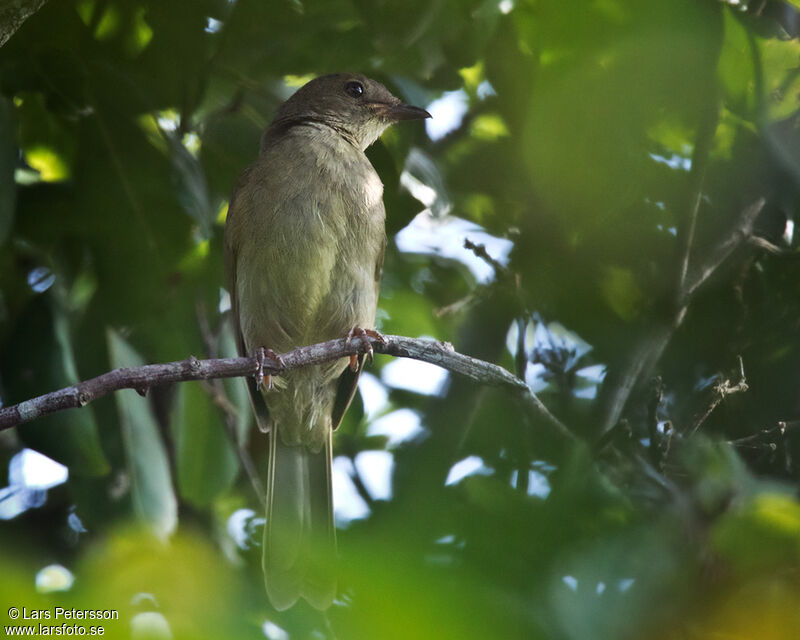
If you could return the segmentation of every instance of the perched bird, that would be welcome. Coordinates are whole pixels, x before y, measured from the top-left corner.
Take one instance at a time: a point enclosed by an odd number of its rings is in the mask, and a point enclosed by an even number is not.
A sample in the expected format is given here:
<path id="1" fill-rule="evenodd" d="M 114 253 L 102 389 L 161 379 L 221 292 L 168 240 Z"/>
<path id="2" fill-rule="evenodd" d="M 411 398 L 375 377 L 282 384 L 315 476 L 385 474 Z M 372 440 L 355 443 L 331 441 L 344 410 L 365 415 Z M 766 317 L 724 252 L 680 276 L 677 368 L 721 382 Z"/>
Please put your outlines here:
<path id="1" fill-rule="evenodd" d="M 431 117 L 425 110 L 402 103 L 380 83 L 358 74 L 336 74 L 319 77 L 303 86 L 279 108 L 278 113 L 263 135 L 258 159 L 244 171 L 231 197 L 225 232 L 225 258 L 239 353 L 271 357 L 294 347 L 369 332 L 374 325 L 385 242 L 383 185 L 364 152 L 395 121 Z M 336 594 L 334 565 L 336 552 L 331 489 L 331 438 L 353 396 L 363 359 L 352 358 L 350 369 L 346 358 L 323 365 L 296 369 L 265 384 L 248 381 L 259 427 L 270 435 L 263 564 L 267 593 L 275 609 L 290 608 L 301 596 L 319 610 L 330 606 Z"/>

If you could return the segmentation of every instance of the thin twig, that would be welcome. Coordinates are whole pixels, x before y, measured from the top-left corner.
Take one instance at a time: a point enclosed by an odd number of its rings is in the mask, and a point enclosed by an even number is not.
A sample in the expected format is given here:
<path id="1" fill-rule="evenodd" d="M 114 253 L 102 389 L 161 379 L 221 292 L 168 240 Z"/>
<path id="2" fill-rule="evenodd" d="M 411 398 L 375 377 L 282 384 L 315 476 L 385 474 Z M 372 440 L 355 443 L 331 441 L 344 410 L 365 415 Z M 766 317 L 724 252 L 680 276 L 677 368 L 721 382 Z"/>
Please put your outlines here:
<path id="1" fill-rule="evenodd" d="M 462 298 L 435 310 L 435 316 L 440 317 L 457 313 L 464 312 L 480 300 L 486 298 L 488 294 L 489 288 L 485 287 L 479 287 Z M 463 245 L 465 249 L 470 250 L 479 258 L 485 261 L 494 271 L 497 278 L 494 282 L 498 282 L 507 280 L 510 274 L 509 270 L 487 252 L 484 245 L 474 243 L 465 237 Z"/>
<path id="2" fill-rule="evenodd" d="M 698 290 L 734 252 L 750 239 L 755 221 L 765 205 L 766 199 L 761 197 L 743 209 L 733 227 L 724 235 L 698 267 L 690 267 L 684 283 L 684 289 L 678 293 L 677 305 L 674 314 L 663 323 L 651 328 L 639 341 L 623 369 L 617 376 L 617 381 L 609 395 L 606 403 L 602 420 L 602 432 L 604 433 L 613 427 L 619 419 L 631 393 L 639 381 L 652 370 L 660 358 L 674 332 L 681 324 L 691 300 Z"/>
<path id="3" fill-rule="evenodd" d="M 678 266 L 676 291 L 680 292 L 684 290 L 686 278 L 690 267 L 699 210 L 702 199 L 702 191 L 712 143 L 719 120 L 719 110 L 718 99 L 715 94 L 706 106 L 699 126 L 693 154 L 689 181 L 690 185 L 688 206 L 685 213 L 686 217 L 682 224 L 678 226 L 678 237 L 677 241 L 680 252 Z"/>
<path id="4" fill-rule="evenodd" d="M 712 398 L 705 410 L 695 418 L 689 430 L 689 433 L 695 433 L 703 423 L 722 402 L 727 397 L 733 394 L 746 392 L 749 388 L 746 381 L 742 357 L 738 355 L 739 373 L 739 381 L 733 385 L 728 378 L 713 386 Z"/>
<path id="5" fill-rule="evenodd" d="M 515 366 L 516 374 L 520 379 L 525 380 L 527 370 L 528 358 L 528 354 L 526 342 L 526 338 L 528 317 L 525 315 L 517 317 L 515 321 L 517 326 L 517 339 L 515 359 Z"/>
<path id="6" fill-rule="evenodd" d="M 366 487 L 359 471 L 355 464 L 355 457 L 349 457 L 353 469 L 353 473 L 350 477 L 359 495 L 371 511 L 374 507 L 374 499 Z"/>
<path id="7" fill-rule="evenodd" d="M 754 434 L 737 439 L 729 441 L 729 444 L 739 447 L 745 447 L 760 448 L 760 445 L 766 444 L 774 447 L 776 439 L 785 437 L 787 433 L 800 428 L 800 420 L 792 421 L 779 421 L 776 427 L 762 430 Z"/>
<path id="8" fill-rule="evenodd" d="M 473 243 L 470 239 L 465 237 L 463 245 L 465 249 L 472 251 L 476 256 L 492 267 L 496 275 L 507 275 L 508 271 L 506 267 L 490 255 L 483 244 L 479 244 Z"/>
<path id="9" fill-rule="evenodd" d="M 213 380 L 204 380 L 200 381 L 203 389 L 207 394 L 214 405 L 224 414 L 231 417 L 234 421 L 238 419 L 239 415 L 239 410 L 228 398 L 224 391 L 220 389 L 218 385 L 214 383 L 220 379 Z"/>
<path id="10" fill-rule="evenodd" d="M 760 197 L 748 206 L 744 208 L 735 224 L 730 230 L 716 245 L 701 264 L 690 271 L 686 278 L 684 288 L 680 293 L 679 301 L 682 306 L 688 305 L 689 300 L 699 287 L 703 285 L 708 279 L 731 254 L 743 244 L 750 241 L 754 224 L 765 205 L 766 201 L 765 197 Z"/>
<path id="11" fill-rule="evenodd" d="M 764 250 L 772 254 L 777 255 L 788 254 L 787 250 L 774 244 L 762 237 L 753 235 L 749 239 L 750 244 L 756 247 Z"/>
<path id="12" fill-rule="evenodd" d="M 352 338 L 350 346 L 345 338 L 297 348 L 280 355 L 283 364 L 269 359 L 263 366 L 264 375 L 280 375 L 287 371 L 310 365 L 317 365 L 355 354 L 365 352 L 370 342 L 376 353 L 419 360 L 436 365 L 485 385 L 506 388 L 517 392 L 532 412 L 562 434 L 570 434 L 566 426 L 555 418 L 525 383 L 504 368 L 454 351 L 452 345 L 437 341 L 388 335 L 381 337 Z M 153 364 L 132 368 L 117 369 L 80 383 L 0 410 L 0 431 L 64 409 L 81 407 L 100 397 L 121 389 L 134 389 L 142 393 L 156 385 L 192 380 L 203 380 L 256 375 L 259 364 L 257 356 L 200 360 L 192 356 L 185 360 L 161 364 Z"/>
<path id="13" fill-rule="evenodd" d="M 659 465 L 661 461 L 660 445 L 660 441 L 658 429 L 658 410 L 663 399 L 664 389 L 663 381 L 659 375 L 654 379 L 653 384 L 652 394 L 648 402 L 648 416 L 649 448 L 650 460 L 655 465 Z"/>
<path id="14" fill-rule="evenodd" d="M 513 271 L 488 253 L 485 245 L 472 242 L 469 238 L 465 237 L 463 243 L 464 248 L 471 251 L 477 257 L 485 262 L 494 271 L 495 279 L 487 286 L 479 287 L 464 298 L 437 310 L 436 315 L 440 316 L 462 311 L 480 300 L 486 298 L 491 285 L 498 284 L 505 286 L 510 286 L 517 301 L 520 313 L 526 317 L 531 315 L 529 307 L 525 301 L 522 292 L 520 273 Z"/>
<path id="15" fill-rule="evenodd" d="M 476 291 L 468 294 L 467 296 L 445 306 L 439 308 L 434 311 L 436 318 L 463 312 L 465 311 L 477 303 L 481 296 L 481 288 Z"/>

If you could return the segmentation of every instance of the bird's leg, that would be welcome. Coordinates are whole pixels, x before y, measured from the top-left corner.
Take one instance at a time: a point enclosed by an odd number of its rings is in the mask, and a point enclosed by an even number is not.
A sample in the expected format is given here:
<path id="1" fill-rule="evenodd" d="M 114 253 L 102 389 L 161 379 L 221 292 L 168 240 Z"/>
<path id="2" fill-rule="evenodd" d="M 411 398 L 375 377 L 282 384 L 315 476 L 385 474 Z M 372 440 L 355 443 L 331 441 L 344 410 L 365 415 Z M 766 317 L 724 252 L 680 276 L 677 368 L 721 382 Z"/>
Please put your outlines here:
<path id="1" fill-rule="evenodd" d="M 264 370 L 265 365 L 270 361 L 276 366 L 281 368 L 285 367 L 285 363 L 281 357 L 273 351 L 262 346 L 257 348 L 254 355 L 257 361 L 257 369 L 255 374 L 256 384 L 259 388 L 263 386 L 264 390 L 269 391 L 272 387 L 272 375 L 265 375 Z"/>
<path id="2" fill-rule="evenodd" d="M 376 330 L 368 329 L 364 329 L 355 325 L 346 335 L 346 347 L 350 348 L 351 342 L 353 337 L 358 337 L 365 349 L 371 364 L 374 358 L 372 343 L 367 339 L 371 337 L 377 340 L 383 344 L 387 344 L 384 336 Z M 358 371 L 358 356 L 354 354 L 350 356 L 350 367 L 353 372 Z"/>

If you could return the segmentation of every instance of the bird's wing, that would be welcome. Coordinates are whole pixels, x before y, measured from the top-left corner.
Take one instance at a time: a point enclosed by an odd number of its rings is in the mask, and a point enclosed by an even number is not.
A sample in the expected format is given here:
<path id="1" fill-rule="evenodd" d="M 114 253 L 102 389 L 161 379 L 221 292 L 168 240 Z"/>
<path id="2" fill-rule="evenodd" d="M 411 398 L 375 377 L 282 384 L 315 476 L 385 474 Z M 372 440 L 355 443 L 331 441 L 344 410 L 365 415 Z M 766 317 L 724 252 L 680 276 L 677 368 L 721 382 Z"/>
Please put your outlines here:
<path id="1" fill-rule="evenodd" d="M 332 426 L 333 430 L 337 429 L 342 419 L 353 400 L 364 363 L 364 355 L 358 355 L 358 366 L 355 372 L 348 366 L 339 378 L 335 400 L 332 415 Z"/>
<path id="2" fill-rule="evenodd" d="M 346 368 L 339 378 L 336 396 L 334 406 L 332 413 L 332 428 L 336 430 L 354 398 L 360 376 L 364 366 L 364 355 L 358 356 L 358 365 L 357 370 L 353 372 L 350 367 Z M 385 251 L 386 241 L 385 236 L 376 261 L 375 270 L 375 282 L 376 298 L 377 300 L 379 290 Z"/>
<path id="3" fill-rule="evenodd" d="M 252 356 L 247 351 L 240 325 L 237 295 L 237 253 L 233 241 L 226 235 L 224 246 L 224 260 L 231 306 L 231 316 L 233 331 L 238 353 L 243 357 Z M 245 380 L 251 400 L 259 430 L 265 433 L 271 429 L 271 419 L 269 410 L 253 376 L 247 376 Z M 237 194 L 244 183 L 250 172 L 249 167 L 242 175 L 233 191 L 229 205 L 228 214 L 228 222 L 236 213 Z"/>

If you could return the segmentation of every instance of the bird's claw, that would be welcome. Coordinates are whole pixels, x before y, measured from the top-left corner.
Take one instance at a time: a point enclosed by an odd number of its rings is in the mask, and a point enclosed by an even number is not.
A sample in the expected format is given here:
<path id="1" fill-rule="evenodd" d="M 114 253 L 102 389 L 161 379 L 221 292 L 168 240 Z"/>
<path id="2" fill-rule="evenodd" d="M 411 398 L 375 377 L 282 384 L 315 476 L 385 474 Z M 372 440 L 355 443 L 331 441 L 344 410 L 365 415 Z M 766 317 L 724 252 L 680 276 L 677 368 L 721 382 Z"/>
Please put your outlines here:
<path id="1" fill-rule="evenodd" d="M 266 374 L 264 372 L 265 365 L 270 361 L 276 366 L 280 368 L 285 367 L 285 363 L 281 357 L 273 351 L 262 346 L 256 349 L 255 356 L 257 363 L 257 368 L 255 374 L 256 383 L 259 388 L 263 387 L 266 391 L 272 390 L 272 375 Z"/>
<path id="2" fill-rule="evenodd" d="M 374 350 L 372 344 L 369 339 L 370 337 L 384 344 L 387 342 L 384 336 L 376 330 L 368 329 L 363 329 L 355 325 L 347 334 L 345 345 L 349 350 L 353 337 L 357 337 L 365 348 L 366 354 L 371 364 L 374 360 Z M 358 356 L 354 354 L 350 356 L 350 367 L 353 372 L 358 371 Z"/>

